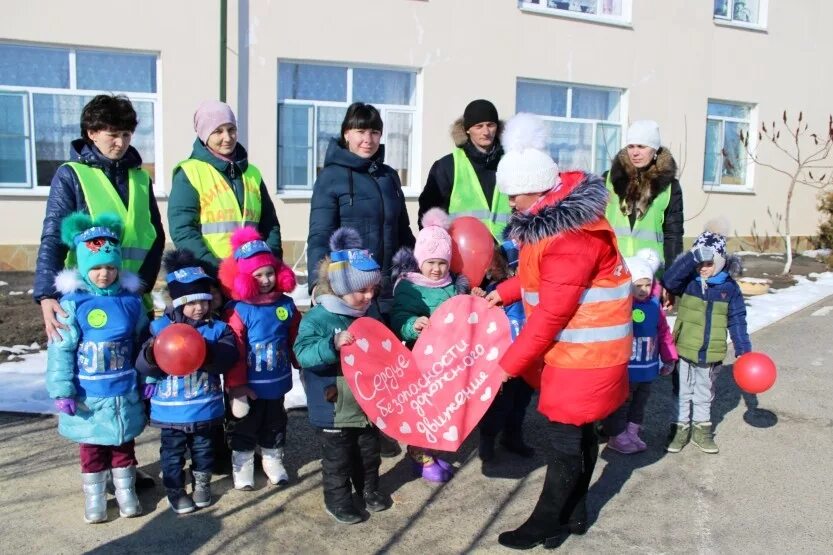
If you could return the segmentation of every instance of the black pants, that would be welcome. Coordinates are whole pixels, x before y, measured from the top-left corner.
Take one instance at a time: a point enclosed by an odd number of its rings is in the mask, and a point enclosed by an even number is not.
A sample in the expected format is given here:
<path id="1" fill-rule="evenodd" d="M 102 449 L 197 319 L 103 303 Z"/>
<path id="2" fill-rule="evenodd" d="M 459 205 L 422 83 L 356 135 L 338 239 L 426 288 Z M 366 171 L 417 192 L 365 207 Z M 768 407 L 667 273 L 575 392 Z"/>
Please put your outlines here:
<path id="1" fill-rule="evenodd" d="M 191 461 L 191 467 L 192 471 L 211 472 L 214 460 L 213 444 L 212 440 L 213 430 L 207 427 L 190 432 L 165 428 L 161 430 L 160 465 L 162 469 L 164 486 L 168 489 L 181 489 L 185 486 L 183 473 L 186 448 L 190 451 Z"/>
<path id="2" fill-rule="evenodd" d="M 229 423 L 229 430 L 231 437 L 231 449 L 235 451 L 252 451 L 257 446 L 270 449 L 284 446 L 286 438 L 287 416 L 284 407 L 284 397 L 272 400 L 268 399 L 261 399 L 249 400 L 250 410 L 244 418 L 233 420 Z"/>
<path id="3" fill-rule="evenodd" d="M 379 469 L 381 462 L 379 436 L 379 431 L 374 426 L 360 428 L 318 429 L 322 440 L 322 481 L 326 506 L 331 509 L 336 509 L 351 505 L 352 501 L 351 485 L 358 493 L 377 491 L 379 486 Z"/>
<path id="4" fill-rule="evenodd" d="M 571 520 L 582 521 L 587 519 L 586 497 L 598 457 L 599 448 L 594 422 L 580 426 L 551 422 L 548 428 L 551 445 L 555 453 L 554 459 L 565 461 L 578 459 L 578 465 L 576 480 L 570 488 L 566 499 L 560 511 L 559 522 L 564 524 Z M 551 461 L 548 466 L 552 466 L 555 461 Z"/>
<path id="5" fill-rule="evenodd" d="M 632 422 L 640 425 L 644 422 L 644 415 L 651 388 L 651 382 L 629 382 L 629 395 L 625 402 L 613 413 L 604 420 L 603 425 L 605 431 L 610 437 L 614 437 L 622 433 L 627 427 L 628 422 Z"/>
<path id="6" fill-rule="evenodd" d="M 503 430 L 505 436 L 521 438 L 523 422 L 525 417 L 526 410 L 532 398 L 533 390 L 522 378 L 512 378 L 504 383 L 494 401 L 483 417 L 480 423 L 480 432 L 482 436 L 494 438 Z"/>

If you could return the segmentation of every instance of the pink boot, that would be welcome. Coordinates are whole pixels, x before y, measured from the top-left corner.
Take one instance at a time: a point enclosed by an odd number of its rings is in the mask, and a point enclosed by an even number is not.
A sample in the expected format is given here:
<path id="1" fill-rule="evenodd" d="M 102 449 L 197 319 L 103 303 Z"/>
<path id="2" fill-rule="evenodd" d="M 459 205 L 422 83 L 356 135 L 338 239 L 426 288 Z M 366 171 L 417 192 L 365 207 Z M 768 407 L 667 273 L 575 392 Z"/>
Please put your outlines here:
<path id="1" fill-rule="evenodd" d="M 608 448 L 623 454 L 632 454 L 638 452 L 638 448 L 631 440 L 629 432 L 626 429 L 625 431 L 616 436 L 609 439 L 607 443 Z"/>
<path id="2" fill-rule="evenodd" d="M 631 422 L 627 423 L 627 432 L 629 435 L 632 443 L 636 446 L 638 451 L 645 451 L 647 447 L 646 443 L 640 438 L 638 434 L 641 429 L 641 425 Z"/>

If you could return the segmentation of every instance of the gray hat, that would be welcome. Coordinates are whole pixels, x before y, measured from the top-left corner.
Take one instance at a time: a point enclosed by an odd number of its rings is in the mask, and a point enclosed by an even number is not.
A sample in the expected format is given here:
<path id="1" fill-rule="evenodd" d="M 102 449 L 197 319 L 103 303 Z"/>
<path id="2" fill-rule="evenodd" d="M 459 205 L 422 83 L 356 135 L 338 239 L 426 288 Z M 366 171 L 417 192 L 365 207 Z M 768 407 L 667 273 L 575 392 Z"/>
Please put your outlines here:
<path id="1" fill-rule="evenodd" d="M 334 294 L 340 296 L 363 290 L 369 287 L 374 287 L 381 282 L 381 270 L 378 264 L 367 250 L 361 249 L 361 239 L 358 233 L 354 229 L 343 227 L 335 231 L 330 240 L 330 262 L 328 266 L 327 273 L 331 288 Z"/>

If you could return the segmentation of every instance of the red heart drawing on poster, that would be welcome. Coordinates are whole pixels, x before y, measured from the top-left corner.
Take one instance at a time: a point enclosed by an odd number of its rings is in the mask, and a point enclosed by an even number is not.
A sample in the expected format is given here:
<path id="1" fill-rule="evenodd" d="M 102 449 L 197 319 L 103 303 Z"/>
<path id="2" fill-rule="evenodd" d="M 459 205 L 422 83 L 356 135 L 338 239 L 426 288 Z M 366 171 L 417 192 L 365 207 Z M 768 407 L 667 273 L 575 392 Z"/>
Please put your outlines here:
<path id="1" fill-rule="evenodd" d="M 441 304 L 430 318 L 430 325 L 422 333 L 410 352 L 386 326 L 371 318 L 359 318 L 348 328 L 357 341 L 341 349 L 342 371 L 359 404 L 371 420 L 386 434 L 409 445 L 446 451 L 456 451 L 478 423 L 500 389 L 504 376 L 497 363 L 511 343 L 510 324 L 502 308 L 489 308 L 485 299 L 461 294 Z"/>

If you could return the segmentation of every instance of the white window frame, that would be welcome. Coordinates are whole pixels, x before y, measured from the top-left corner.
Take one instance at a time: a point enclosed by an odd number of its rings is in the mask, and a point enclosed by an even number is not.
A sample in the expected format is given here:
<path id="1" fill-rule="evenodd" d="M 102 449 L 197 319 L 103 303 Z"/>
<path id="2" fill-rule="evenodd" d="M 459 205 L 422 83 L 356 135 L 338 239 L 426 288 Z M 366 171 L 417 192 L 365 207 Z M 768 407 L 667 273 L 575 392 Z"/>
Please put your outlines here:
<path id="1" fill-rule="evenodd" d="M 312 107 L 312 121 L 310 122 L 312 154 L 308 163 L 308 174 L 312 180 L 309 184 L 288 186 L 278 183 L 277 196 L 283 199 L 310 198 L 316 178 L 315 171 L 318 166 L 317 131 L 317 107 L 332 107 L 345 109 L 358 99 L 353 100 L 353 69 L 387 70 L 414 73 L 414 102 L 413 106 L 403 105 L 372 103 L 379 111 L 384 124 L 389 112 L 408 113 L 412 114 L 412 131 L 410 139 L 411 148 L 408 158 L 409 186 L 402 186 L 402 193 L 408 198 L 416 197 L 422 192 L 420 158 L 422 129 L 420 116 L 421 112 L 422 84 L 421 73 L 417 68 L 382 65 L 375 65 L 289 59 L 279 59 L 278 63 L 328 66 L 346 69 L 346 101 L 328 101 L 293 99 L 277 100 L 277 113 L 280 118 L 280 104 L 308 106 Z M 280 154 L 276 151 L 276 175 L 280 176 Z M 387 142 L 388 127 L 383 125 L 382 145 Z M 279 149 L 279 121 L 276 130 Z"/>
<path id="2" fill-rule="evenodd" d="M 727 0 L 727 6 L 728 16 L 724 16 L 713 14 L 713 20 L 716 25 L 731 27 L 756 31 L 767 31 L 768 9 L 769 0 L 759 0 L 759 7 L 758 20 L 755 22 L 745 22 L 733 19 L 734 15 L 734 6 L 737 0 Z"/>
<path id="3" fill-rule="evenodd" d="M 746 102 L 732 101 L 713 98 L 708 98 L 706 106 L 706 128 L 704 134 L 704 152 L 702 182 L 704 191 L 713 192 L 747 194 L 754 194 L 755 166 L 748 154 L 744 152 L 744 161 L 738 161 L 745 164 L 745 182 L 741 184 L 726 184 L 718 182 L 707 182 L 705 174 L 705 142 L 709 120 L 720 122 L 720 152 L 717 164 L 720 179 L 722 178 L 723 156 L 722 152 L 725 148 L 725 122 L 743 123 L 747 124 L 749 133 L 749 143 L 748 148 L 754 152 L 757 146 L 757 105 Z M 747 107 L 749 115 L 748 119 L 725 116 L 714 116 L 708 114 L 708 103 L 717 103 Z"/>
<path id="4" fill-rule="evenodd" d="M 551 7 L 547 7 L 547 0 L 539 0 L 539 3 L 534 3 L 528 0 L 518 0 L 518 6 L 521 11 L 558 17 L 592 22 L 617 26 L 628 27 L 632 27 L 632 0 L 621 0 L 622 8 L 622 14 L 618 16 L 614 15 L 606 15 L 601 13 L 601 6 L 605 0 L 596 0 L 597 6 L 597 13 L 593 14 L 582 12 L 579 7 L 579 2 L 576 0 L 566 0 L 562 3 L 568 4 L 567 8 Z"/>
<path id="5" fill-rule="evenodd" d="M 0 92 L 24 94 L 26 98 L 27 136 L 27 179 L 29 187 L 0 187 L 0 196 L 48 196 L 51 187 L 47 185 L 37 185 L 35 137 L 36 133 L 33 100 L 34 94 L 44 94 L 70 96 L 94 96 L 100 94 L 123 94 L 132 101 L 150 102 L 153 108 L 154 120 L 154 176 L 152 174 L 154 193 L 158 198 L 166 195 L 162 182 L 163 170 L 162 122 L 161 89 L 161 60 L 158 52 L 91 47 L 82 47 L 36 43 L 29 43 L 6 41 L 0 41 L 0 44 L 13 46 L 51 48 L 67 51 L 69 56 L 69 88 L 54 88 L 48 87 L 0 85 Z M 100 53 L 108 53 L 141 54 L 155 57 L 156 85 L 156 93 L 86 89 L 79 89 L 76 85 L 76 53 L 80 51 L 88 51 Z"/>
<path id="6" fill-rule="evenodd" d="M 627 110 L 626 91 L 616 87 L 606 87 L 602 86 L 524 78 L 518 77 L 516 81 L 516 91 L 518 82 L 522 82 L 547 85 L 567 88 L 566 116 L 554 116 L 542 114 L 534 114 L 547 121 L 570 123 L 592 124 L 591 155 L 591 163 L 595 163 L 597 156 L 597 136 L 599 124 L 620 126 L 620 145 L 617 146 L 613 156 L 622 148 L 627 121 L 626 114 Z M 619 92 L 619 121 L 569 117 L 572 111 L 573 88 L 601 90 L 607 92 Z M 597 168 L 579 168 L 590 172 L 602 174 Z M 515 102 L 516 111 L 518 106 L 518 100 L 516 97 Z M 561 168 L 566 170 L 575 168 Z"/>

